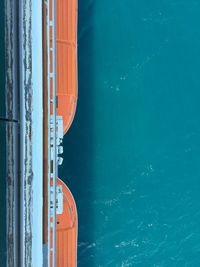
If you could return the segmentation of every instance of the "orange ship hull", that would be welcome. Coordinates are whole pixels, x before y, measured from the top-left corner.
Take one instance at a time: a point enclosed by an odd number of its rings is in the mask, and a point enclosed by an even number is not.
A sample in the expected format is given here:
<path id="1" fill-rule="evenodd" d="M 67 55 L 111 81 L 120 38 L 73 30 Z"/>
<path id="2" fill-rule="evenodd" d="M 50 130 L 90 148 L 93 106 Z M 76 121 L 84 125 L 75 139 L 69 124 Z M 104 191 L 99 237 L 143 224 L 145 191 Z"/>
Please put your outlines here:
<path id="1" fill-rule="evenodd" d="M 75 114 L 77 102 L 78 93 L 77 86 L 78 88 L 77 74 L 78 76 L 77 67 L 77 0 L 61 0 L 56 2 L 56 57 L 57 79 L 56 81 L 57 85 L 57 115 L 63 116 L 63 127 L 64 135 L 68 130 L 73 120 Z"/>

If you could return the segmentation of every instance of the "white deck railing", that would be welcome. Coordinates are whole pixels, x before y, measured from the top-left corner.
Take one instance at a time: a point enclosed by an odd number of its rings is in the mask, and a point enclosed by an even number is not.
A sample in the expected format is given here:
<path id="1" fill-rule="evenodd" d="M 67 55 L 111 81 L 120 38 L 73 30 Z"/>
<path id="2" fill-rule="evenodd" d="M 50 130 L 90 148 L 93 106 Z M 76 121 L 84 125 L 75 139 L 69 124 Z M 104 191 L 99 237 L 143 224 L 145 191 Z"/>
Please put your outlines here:
<path id="1" fill-rule="evenodd" d="M 48 138 L 49 150 L 48 157 L 49 161 L 48 182 L 48 267 L 56 267 L 56 191 L 57 169 L 57 136 L 56 108 L 56 0 L 48 0 L 47 3 L 48 12 L 47 19 L 47 40 L 48 62 L 47 61 L 48 69 Z M 52 193 L 52 198 L 50 197 Z"/>

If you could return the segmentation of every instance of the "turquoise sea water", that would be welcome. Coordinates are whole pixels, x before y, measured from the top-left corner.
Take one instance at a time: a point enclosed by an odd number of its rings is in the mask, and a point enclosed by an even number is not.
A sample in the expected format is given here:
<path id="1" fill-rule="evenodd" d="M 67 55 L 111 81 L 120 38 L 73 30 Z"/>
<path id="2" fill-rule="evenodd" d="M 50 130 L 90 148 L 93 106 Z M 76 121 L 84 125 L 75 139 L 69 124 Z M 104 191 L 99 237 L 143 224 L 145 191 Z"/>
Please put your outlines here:
<path id="1" fill-rule="evenodd" d="M 77 203 L 79 224 L 78 267 L 176 267 L 200 267 L 200 89 L 200 16 L 200 0 L 117 0 L 113 1 L 99 0 L 84 0 L 79 2 L 79 38 L 78 42 L 79 62 L 79 97 L 76 116 L 73 125 L 64 140 L 64 163 L 59 172 L 61 178 L 65 180 L 73 193 Z M 4 149 L 3 142 L 1 141 L 1 155 L 0 212 L 5 215 Z M 1 229 L 0 266 L 4 266 L 5 254 L 5 218 L 0 215 Z M 4 91 L 3 67 L 1 67 L 0 79 L 1 96 Z M 1 49 L 0 58 L 3 63 L 3 54 Z M 2 26 L 0 30 L 1 37 L 4 31 Z M 0 124 L 2 134 L 4 125 Z M 2 49 L 4 43 L 0 37 Z M 1 104 L 1 115 L 4 111 Z"/>
<path id="2" fill-rule="evenodd" d="M 79 99 L 76 117 L 71 129 L 64 140 L 64 164 L 59 175 L 65 178 L 76 199 L 79 217 L 79 234 L 78 267 L 123 267 L 127 266 L 146 267 L 181 267 L 185 266 L 200 267 L 200 77 L 199 73 L 200 67 L 200 1 L 188 0 L 128 0 L 124 1 L 86 0 L 79 2 L 79 38 L 78 42 L 79 62 Z"/>

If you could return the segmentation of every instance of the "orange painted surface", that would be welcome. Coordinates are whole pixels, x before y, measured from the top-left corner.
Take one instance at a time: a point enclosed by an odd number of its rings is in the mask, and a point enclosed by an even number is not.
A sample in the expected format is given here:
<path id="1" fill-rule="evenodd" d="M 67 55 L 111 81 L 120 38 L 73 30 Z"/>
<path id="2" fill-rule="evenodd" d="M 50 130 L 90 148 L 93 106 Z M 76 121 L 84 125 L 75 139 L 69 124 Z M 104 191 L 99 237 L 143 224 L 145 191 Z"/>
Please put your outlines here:
<path id="1" fill-rule="evenodd" d="M 57 186 L 60 185 L 62 186 L 62 190 L 64 195 L 63 202 L 63 213 L 57 215 L 56 240 L 56 265 L 59 267 L 76 267 L 77 265 L 77 244 L 78 226 L 78 222 L 76 206 L 74 199 L 70 191 L 63 181 L 59 179 L 57 179 Z M 52 253 L 51 255 L 51 260 L 52 258 Z M 51 237 L 52 239 L 52 234 Z"/>
<path id="2" fill-rule="evenodd" d="M 63 130 L 64 134 L 68 131 L 75 115 L 78 95 L 78 87 L 77 54 L 77 4 L 78 0 L 60 0 L 56 2 L 56 79 L 57 111 L 57 115 L 62 116 L 63 120 Z M 56 262 L 58 267 L 77 267 L 77 245 L 78 223 L 76 204 L 70 191 L 66 185 L 59 179 L 57 179 L 57 185 L 62 185 L 64 196 L 64 206 L 63 213 L 56 216 L 57 223 L 56 228 Z M 50 80 L 50 93 L 52 96 L 53 81 L 52 77 Z M 52 71 L 53 66 L 52 61 L 52 51 L 50 54 L 50 70 Z M 52 29 L 50 29 L 50 46 L 52 49 Z M 50 254 L 50 266 L 52 266 L 52 251 Z M 50 246 L 52 246 L 52 232 L 50 238 Z M 51 10 L 50 11 L 50 19 L 52 17 Z M 50 107 L 52 114 L 52 103 Z M 50 0 L 50 6 L 52 6 L 52 2 Z"/>
<path id="3" fill-rule="evenodd" d="M 77 87 L 78 87 L 77 70 L 77 0 L 60 0 L 56 2 L 56 50 L 57 86 L 57 99 L 58 97 L 57 115 L 61 115 L 63 118 L 63 124 L 64 134 L 67 132 L 73 120 L 75 113 L 76 109 L 78 92 Z"/>

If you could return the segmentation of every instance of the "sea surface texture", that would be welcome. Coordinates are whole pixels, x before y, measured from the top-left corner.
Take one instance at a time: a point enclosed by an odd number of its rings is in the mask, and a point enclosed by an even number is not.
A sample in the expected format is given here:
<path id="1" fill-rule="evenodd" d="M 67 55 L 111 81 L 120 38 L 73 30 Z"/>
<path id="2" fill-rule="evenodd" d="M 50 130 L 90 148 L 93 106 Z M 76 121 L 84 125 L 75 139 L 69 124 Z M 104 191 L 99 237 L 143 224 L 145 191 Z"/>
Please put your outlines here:
<path id="1" fill-rule="evenodd" d="M 79 219 L 78 267 L 200 267 L 200 261 L 200 25 L 200 1 L 196 0 L 81 0 L 79 4 L 79 36 L 78 40 L 79 64 L 79 96 L 76 116 L 71 129 L 64 139 L 64 164 L 59 173 L 61 178 L 65 179 L 76 199 Z"/>
<path id="2" fill-rule="evenodd" d="M 64 163 L 59 170 L 59 177 L 65 180 L 76 200 L 79 218 L 78 267 L 200 267 L 200 26 L 200 0 L 79 0 L 78 50 L 79 96 L 76 116 L 70 130 L 64 138 Z M 6 254 L 5 242 L 5 150 L 2 136 L 0 142 L 1 147 L 0 218 L 1 227 L 0 236 L 0 266 L 4 266 Z M 0 54 L 1 64 L 0 81 L 1 99 L 0 112 L 4 115 L 4 72 L 3 41 L 0 37 Z M 0 122 L 1 137 L 6 129 Z M 1 18 L 3 22 L 2 2 L 0 3 Z M 2 38 L 4 31 L 1 23 L 0 33 Z"/>

